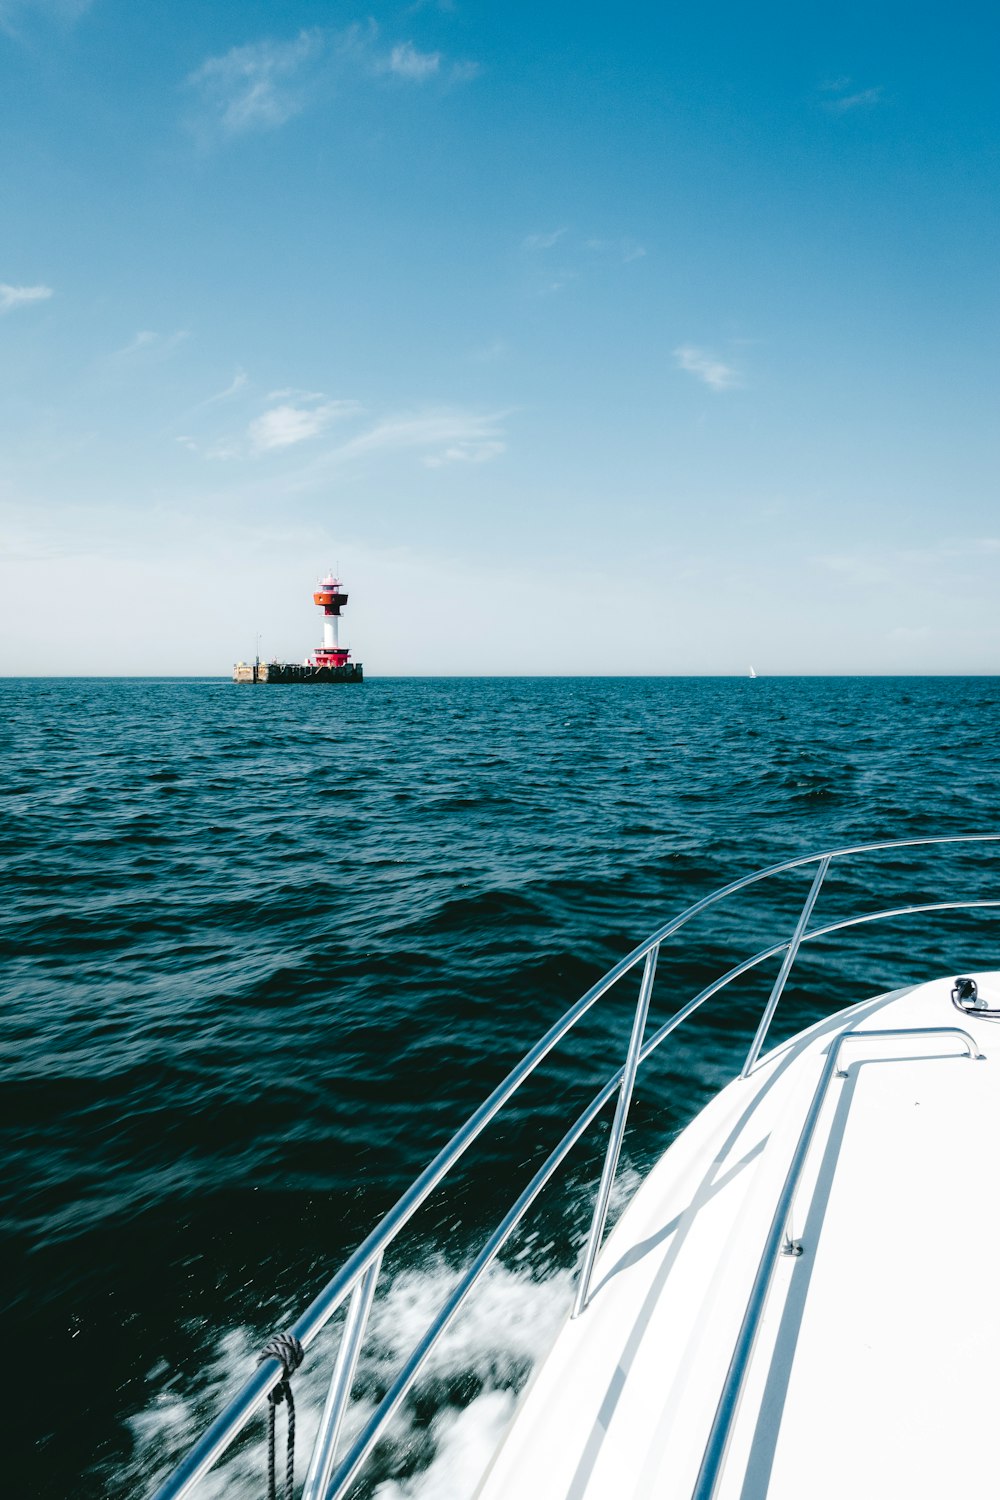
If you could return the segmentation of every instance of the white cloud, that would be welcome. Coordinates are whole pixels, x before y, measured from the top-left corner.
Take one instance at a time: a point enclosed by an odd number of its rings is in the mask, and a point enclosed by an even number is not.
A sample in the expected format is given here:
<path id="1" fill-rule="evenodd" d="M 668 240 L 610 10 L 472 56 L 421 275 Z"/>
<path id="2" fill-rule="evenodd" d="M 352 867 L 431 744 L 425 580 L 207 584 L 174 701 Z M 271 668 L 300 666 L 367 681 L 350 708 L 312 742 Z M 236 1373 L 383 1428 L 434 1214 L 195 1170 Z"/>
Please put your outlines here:
<path id="1" fill-rule="evenodd" d="M 542 296 L 552 295 L 558 293 L 579 280 L 580 275 L 578 271 L 563 267 L 554 277 L 545 281 L 537 287 L 537 295 Z"/>
<path id="2" fill-rule="evenodd" d="M 605 275 L 614 264 L 622 265 L 644 258 L 646 249 L 632 237 L 611 238 L 593 237 L 582 238 L 565 226 L 556 229 L 531 232 L 522 238 L 520 246 L 533 294 L 542 297 L 554 295 L 590 276 L 598 263 Z"/>
<path id="3" fill-rule="evenodd" d="M 279 128 L 302 111 L 321 85 L 329 90 L 338 73 L 360 77 L 391 74 L 418 84 L 446 74 L 451 83 L 467 81 L 478 75 L 479 65 L 468 60 L 449 63 L 442 52 L 422 52 L 410 41 L 398 42 L 385 53 L 376 50 L 379 26 L 372 20 L 366 25 L 353 25 L 339 32 L 323 27 L 304 29 L 291 40 L 266 39 L 232 48 L 224 54 L 206 59 L 187 79 L 188 85 L 199 94 L 205 116 L 198 124 L 204 134 L 234 137 L 250 132 Z"/>
<path id="4" fill-rule="evenodd" d="M 329 455 L 338 462 L 378 451 L 414 449 L 430 450 L 431 466 L 458 461 L 486 461 L 504 450 L 503 434 L 500 426 L 501 414 L 483 414 L 447 408 L 385 418 Z"/>
<path id="5" fill-rule="evenodd" d="M 879 85 L 859 90 L 849 94 L 844 94 L 838 98 L 831 98 L 824 101 L 825 107 L 833 112 L 840 113 L 858 109 L 869 109 L 883 101 L 883 86 Z M 849 86 L 850 80 L 846 79 L 822 86 L 826 92 L 835 92 L 842 86 Z"/>
<path id="6" fill-rule="evenodd" d="M 19 34 L 18 21 L 30 16 L 36 16 L 51 22 L 72 25 L 90 8 L 93 0 L 0 0 L 0 31 L 16 38 Z"/>
<path id="7" fill-rule="evenodd" d="M 358 413 L 360 407 L 353 401 L 331 401 L 311 406 L 285 404 L 274 407 L 257 418 L 249 425 L 248 434 L 252 451 L 259 454 L 285 448 L 315 437 L 327 429 L 333 422 Z"/>
<path id="8" fill-rule="evenodd" d="M 165 358 L 190 337 L 189 331 L 181 329 L 165 337 L 151 330 L 140 330 L 128 344 L 115 351 L 108 357 L 112 360 L 123 362 L 145 354 L 160 359 Z"/>
<path id="9" fill-rule="evenodd" d="M 50 298 L 53 294 L 52 289 L 44 285 L 26 286 L 15 286 L 8 284 L 0 283 L 0 316 L 16 308 Z"/>
<path id="10" fill-rule="evenodd" d="M 383 65 L 383 70 L 413 81 L 421 82 L 427 80 L 439 71 L 443 55 L 439 52 L 421 53 L 411 42 L 407 41 L 393 47 L 388 58 Z"/>
<path id="11" fill-rule="evenodd" d="M 201 405 L 208 406 L 229 400 L 236 395 L 248 385 L 248 378 L 245 371 L 238 366 L 233 379 L 227 387 L 206 399 Z"/>
<path id="12" fill-rule="evenodd" d="M 496 338 L 489 343 L 476 348 L 471 352 L 470 357 L 475 363 L 492 363 L 505 357 L 510 351 L 510 344 L 504 338 Z"/>
<path id="13" fill-rule="evenodd" d="M 567 232 L 567 228 L 563 227 L 554 231 L 546 232 L 536 232 L 526 235 L 522 242 L 522 247 L 526 250 L 547 250 L 553 247 Z"/>
<path id="14" fill-rule="evenodd" d="M 452 82 L 459 83 L 471 82 L 480 76 L 482 69 L 480 64 L 472 60 L 458 60 L 451 65 L 450 76 Z"/>
<path id="15" fill-rule="evenodd" d="M 700 348 L 689 345 L 683 345 L 674 350 L 674 357 L 679 368 L 692 374 L 716 391 L 723 391 L 737 387 L 743 382 L 737 369 Z"/>
<path id="16" fill-rule="evenodd" d="M 488 462 L 502 455 L 506 450 L 506 443 L 498 438 L 474 442 L 460 442 L 450 446 L 440 453 L 425 456 L 423 462 L 426 467 L 439 468 L 454 463 L 481 463 Z"/>
<path id="17" fill-rule="evenodd" d="M 249 131 L 276 128 L 298 113 L 305 104 L 303 70 L 324 49 L 325 35 L 319 28 L 301 31 L 292 41 L 266 40 L 237 47 L 218 57 L 207 59 L 187 80 L 198 91 L 225 135 L 235 136 Z"/>
<path id="18" fill-rule="evenodd" d="M 622 263 L 628 263 L 644 257 L 647 253 L 645 248 L 633 239 L 627 237 L 619 240 L 609 240 L 598 238 L 591 238 L 586 241 L 586 248 L 596 253 L 605 254 L 610 253 L 620 255 Z"/>
<path id="19" fill-rule="evenodd" d="M 506 452 L 502 413 L 483 413 L 461 408 L 441 407 L 384 416 L 330 443 L 331 429 L 341 424 L 352 424 L 365 410 L 357 400 L 330 400 L 320 393 L 290 390 L 271 392 L 266 406 L 243 431 L 222 432 L 204 439 L 190 435 L 196 430 L 188 427 L 175 439 L 179 445 L 215 461 L 258 459 L 327 437 L 327 443 L 317 443 L 303 467 L 285 473 L 285 484 L 295 486 L 315 484 L 324 472 L 370 456 L 412 451 L 429 469 L 458 464 L 484 464 Z"/>
<path id="20" fill-rule="evenodd" d="M 151 346 L 159 336 L 150 330 L 139 330 L 129 344 L 114 352 L 113 357 L 124 357 L 129 356 Z"/>

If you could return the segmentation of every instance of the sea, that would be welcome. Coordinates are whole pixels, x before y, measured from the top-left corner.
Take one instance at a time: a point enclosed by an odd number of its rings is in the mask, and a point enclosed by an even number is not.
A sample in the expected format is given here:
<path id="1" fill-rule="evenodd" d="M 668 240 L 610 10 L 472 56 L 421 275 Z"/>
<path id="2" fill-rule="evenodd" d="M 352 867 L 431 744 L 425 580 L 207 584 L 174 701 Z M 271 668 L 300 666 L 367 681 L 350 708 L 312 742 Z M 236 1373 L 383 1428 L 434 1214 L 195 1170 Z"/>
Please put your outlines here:
<path id="1" fill-rule="evenodd" d="M 121 1500 L 149 1494 L 248 1373 L 262 1344 L 292 1321 L 433 1155 L 546 1028 L 609 967 L 673 914 L 744 873 L 813 851 L 874 841 L 1000 831 L 1000 679 L 996 678 L 371 678 L 362 685 L 250 687 L 215 679 L 0 680 L 0 945 L 3 961 L 0 1279 L 7 1370 L 2 1467 L 11 1495 Z M 380 1500 L 461 1500 L 470 1495 L 524 1383 L 566 1316 L 609 1125 L 605 1114 L 552 1182 L 430 1359 L 355 1493 Z M 638 971 L 602 998 L 483 1134 L 386 1257 L 347 1426 L 358 1429 L 482 1242 L 574 1117 L 624 1059 Z M 802 948 L 774 1022 L 774 1041 L 857 999 L 934 975 L 1000 967 L 1000 913 L 914 915 L 852 928 Z M 723 989 L 657 1051 L 640 1073 L 612 1204 L 618 1214 L 646 1168 L 741 1062 L 778 960 Z M 719 973 L 791 933 L 812 875 L 801 868 L 749 888 L 694 920 L 661 950 L 650 1028 Z M 1000 853 L 987 844 L 883 851 L 832 865 L 814 922 L 908 904 L 1000 896 Z M 336 1321 L 315 1343 L 296 1377 L 299 1478 L 340 1335 Z M 245 1498 L 265 1495 L 262 1418 L 197 1493 Z"/>

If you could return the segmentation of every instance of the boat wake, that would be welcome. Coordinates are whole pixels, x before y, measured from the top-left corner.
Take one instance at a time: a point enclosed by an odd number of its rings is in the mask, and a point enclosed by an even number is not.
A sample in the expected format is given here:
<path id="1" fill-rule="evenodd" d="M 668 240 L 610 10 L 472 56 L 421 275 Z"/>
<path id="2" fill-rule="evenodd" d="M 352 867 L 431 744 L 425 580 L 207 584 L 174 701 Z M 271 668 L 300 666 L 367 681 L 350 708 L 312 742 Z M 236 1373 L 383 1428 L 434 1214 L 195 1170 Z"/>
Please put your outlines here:
<path id="1" fill-rule="evenodd" d="M 572 1273 L 562 1270 L 535 1271 L 498 1265 L 491 1268 L 461 1313 L 431 1352 L 411 1392 L 366 1466 L 365 1478 L 354 1493 L 375 1500 L 466 1500 L 474 1491 L 513 1412 L 515 1400 L 536 1362 L 546 1353 L 570 1307 Z M 160 1387 L 152 1402 L 128 1422 L 132 1461 L 114 1475 L 112 1492 L 124 1496 L 151 1490 L 184 1454 L 254 1364 L 261 1334 L 246 1327 L 227 1332 L 209 1356 L 196 1389 L 159 1367 L 149 1371 L 149 1383 Z M 375 1303 L 339 1451 L 361 1430 L 405 1359 L 459 1279 L 460 1271 L 439 1260 L 399 1273 Z M 262 1418 L 257 1418 L 244 1438 L 198 1486 L 199 1500 L 248 1499 L 265 1494 L 266 1442 Z M 298 1474 L 303 1475 L 316 1431 L 340 1331 L 319 1338 L 295 1378 Z M 278 1409 L 279 1468 L 283 1468 L 284 1412 Z"/>

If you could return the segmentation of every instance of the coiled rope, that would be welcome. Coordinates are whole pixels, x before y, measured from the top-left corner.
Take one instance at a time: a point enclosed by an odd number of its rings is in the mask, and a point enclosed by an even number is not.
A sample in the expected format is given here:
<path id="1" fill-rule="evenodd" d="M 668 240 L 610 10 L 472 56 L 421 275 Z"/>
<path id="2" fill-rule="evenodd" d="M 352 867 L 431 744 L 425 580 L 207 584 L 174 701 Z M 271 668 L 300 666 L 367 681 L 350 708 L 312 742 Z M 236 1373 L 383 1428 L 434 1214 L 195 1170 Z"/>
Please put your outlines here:
<path id="1" fill-rule="evenodd" d="M 294 1484 L 295 1408 L 290 1378 L 303 1362 L 304 1352 L 300 1341 L 291 1334 L 281 1334 L 271 1338 L 258 1357 L 258 1365 L 272 1359 L 278 1361 L 282 1367 L 282 1378 L 269 1394 L 268 1401 L 268 1500 L 277 1500 L 276 1471 L 276 1409 L 283 1401 L 287 1406 L 286 1439 L 286 1466 L 283 1500 L 294 1500 Z"/>

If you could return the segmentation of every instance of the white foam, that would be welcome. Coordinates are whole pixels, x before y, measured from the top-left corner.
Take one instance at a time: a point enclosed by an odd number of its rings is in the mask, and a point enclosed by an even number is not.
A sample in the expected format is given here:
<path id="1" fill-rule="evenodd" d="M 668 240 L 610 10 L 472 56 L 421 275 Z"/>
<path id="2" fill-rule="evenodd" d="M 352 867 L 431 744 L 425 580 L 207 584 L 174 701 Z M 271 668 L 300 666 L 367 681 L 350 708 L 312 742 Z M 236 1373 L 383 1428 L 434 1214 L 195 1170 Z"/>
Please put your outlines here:
<path id="1" fill-rule="evenodd" d="M 370 1471 L 377 1500 L 465 1500 L 472 1495 L 513 1412 L 516 1396 L 535 1362 L 547 1351 L 569 1306 L 571 1274 L 563 1270 L 540 1276 L 522 1265 L 515 1270 L 495 1265 L 484 1277 L 420 1369 L 410 1397 L 388 1427 Z M 241 1327 L 222 1336 L 193 1391 L 161 1368 L 150 1372 L 150 1383 L 160 1383 L 152 1402 L 128 1423 L 135 1452 L 127 1474 L 109 1475 L 111 1493 L 134 1494 L 166 1475 L 252 1368 L 261 1342 L 259 1335 Z M 358 1433 L 380 1396 L 459 1279 L 461 1272 L 441 1260 L 398 1274 L 376 1300 L 340 1448 Z M 302 1476 L 316 1431 L 338 1337 L 320 1338 L 295 1379 L 298 1473 Z M 229 1455 L 199 1486 L 199 1500 L 260 1496 L 266 1458 L 261 1422 L 256 1421 L 253 1439 Z M 278 1452 L 283 1454 L 284 1414 L 279 1408 Z"/>
<path id="2" fill-rule="evenodd" d="M 512 1417 L 517 1397 L 513 1390 L 492 1390 L 481 1395 L 463 1409 L 448 1409 L 434 1419 L 429 1430 L 434 1456 L 429 1466 L 408 1479 L 385 1481 L 375 1490 L 375 1500 L 465 1500 L 473 1494 Z"/>

